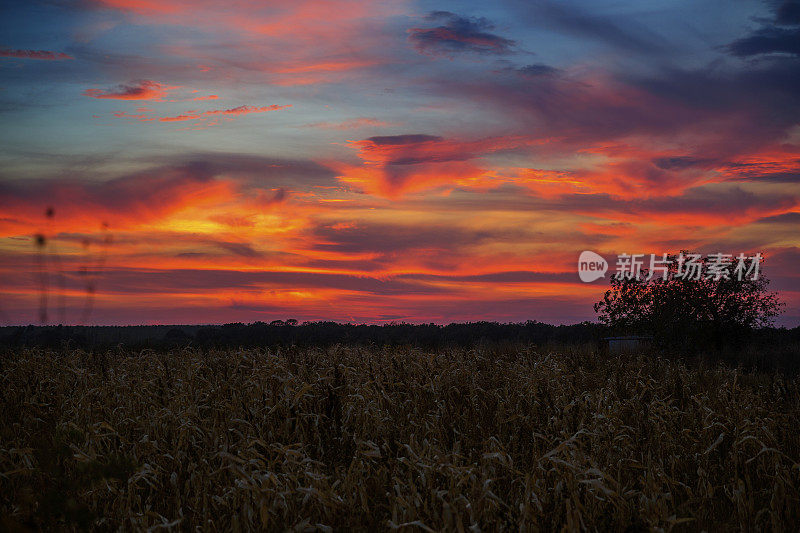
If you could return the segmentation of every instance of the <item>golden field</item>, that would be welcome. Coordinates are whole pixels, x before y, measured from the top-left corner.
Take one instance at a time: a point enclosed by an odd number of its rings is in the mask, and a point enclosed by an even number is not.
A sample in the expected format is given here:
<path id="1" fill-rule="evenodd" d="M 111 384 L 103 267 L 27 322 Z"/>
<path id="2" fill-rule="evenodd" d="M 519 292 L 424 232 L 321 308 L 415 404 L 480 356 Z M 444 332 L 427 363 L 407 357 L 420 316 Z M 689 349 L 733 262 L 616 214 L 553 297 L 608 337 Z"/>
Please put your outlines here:
<path id="1" fill-rule="evenodd" d="M 587 349 L 490 346 L 434 352 L 405 348 L 338 346 L 323 349 L 118 351 L 87 353 L 80 350 L 19 349 L 2 356 L 0 374 L 0 529 L 182 530 L 220 531 L 254 530 L 552 531 L 557 530 L 641 531 L 751 530 L 796 531 L 800 528 L 800 378 L 774 373 L 748 373 L 721 366 L 697 366 L 648 355 L 600 356 Z"/>

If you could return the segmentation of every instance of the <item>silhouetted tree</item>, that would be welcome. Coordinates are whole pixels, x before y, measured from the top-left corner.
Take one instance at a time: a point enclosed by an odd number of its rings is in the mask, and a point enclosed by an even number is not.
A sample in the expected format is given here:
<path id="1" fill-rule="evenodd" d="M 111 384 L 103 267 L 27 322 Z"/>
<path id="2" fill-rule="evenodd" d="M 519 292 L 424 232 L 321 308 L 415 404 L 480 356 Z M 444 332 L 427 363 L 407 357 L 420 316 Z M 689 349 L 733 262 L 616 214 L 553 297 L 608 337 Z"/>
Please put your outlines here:
<path id="1" fill-rule="evenodd" d="M 769 280 L 758 271 L 761 257 L 743 258 L 742 262 L 734 258 L 726 271 L 714 270 L 720 263 L 712 256 L 703 257 L 683 252 L 677 256 L 669 256 L 657 273 L 642 269 L 640 275 L 612 276 L 611 287 L 594 307 L 599 316 L 599 320 L 615 334 L 651 334 L 661 346 L 680 349 L 709 348 L 721 349 L 725 343 L 739 344 L 756 328 L 770 326 L 783 307 L 776 293 L 767 291 Z M 693 265 L 700 270 L 700 276 L 688 275 L 687 257 L 693 256 Z"/>

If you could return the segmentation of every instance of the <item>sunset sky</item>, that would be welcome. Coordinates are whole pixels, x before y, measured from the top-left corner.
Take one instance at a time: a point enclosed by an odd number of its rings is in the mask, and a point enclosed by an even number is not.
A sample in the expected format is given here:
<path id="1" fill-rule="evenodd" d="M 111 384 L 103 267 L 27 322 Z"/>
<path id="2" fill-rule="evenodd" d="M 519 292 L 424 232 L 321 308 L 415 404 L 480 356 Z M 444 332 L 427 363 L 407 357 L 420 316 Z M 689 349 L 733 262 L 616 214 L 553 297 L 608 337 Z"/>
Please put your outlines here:
<path id="1" fill-rule="evenodd" d="M 42 287 L 47 286 L 48 323 L 150 324 L 250 322 L 283 319 L 365 322 L 540 321 L 563 324 L 595 319 L 592 304 L 600 298 L 608 282 L 582 283 L 576 274 L 578 253 L 591 249 L 613 261 L 618 253 L 710 252 L 765 254 L 763 270 L 787 306 L 778 324 L 800 325 L 800 7 L 795 1 L 478 1 L 27 0 L 3 4 L 0 20 L 0 324 L 38 323 Z M 36 247 L 36 234 L 45 235 L 45 246 Z"/>

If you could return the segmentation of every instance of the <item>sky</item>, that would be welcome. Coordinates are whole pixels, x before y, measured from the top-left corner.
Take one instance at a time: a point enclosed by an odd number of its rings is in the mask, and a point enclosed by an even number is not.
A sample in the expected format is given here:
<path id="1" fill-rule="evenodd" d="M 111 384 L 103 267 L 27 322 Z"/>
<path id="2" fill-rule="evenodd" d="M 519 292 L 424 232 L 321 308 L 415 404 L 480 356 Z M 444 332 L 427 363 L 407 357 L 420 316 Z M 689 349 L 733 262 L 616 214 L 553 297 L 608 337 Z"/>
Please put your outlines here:
<path id="1" fill-rule="evenodd" d="M 800 4 L 780 1 L 612 0 L 389 1 L 319 0 L 266 1 L 244 0 L 4 0 L 0 20 L 0 323 L 158 324 L 252 322 L 287 318 L 365 323 L 474 321 L 573 323 L 596 318 L 592 306 L 608 287 L 608 279 L 582 284 L 577 273 L 577 255 L 591 249 L 612 261 L 621 253 L 763 253 L 762 271 L 787 305 L 778 325 L 800 325 Z"/>

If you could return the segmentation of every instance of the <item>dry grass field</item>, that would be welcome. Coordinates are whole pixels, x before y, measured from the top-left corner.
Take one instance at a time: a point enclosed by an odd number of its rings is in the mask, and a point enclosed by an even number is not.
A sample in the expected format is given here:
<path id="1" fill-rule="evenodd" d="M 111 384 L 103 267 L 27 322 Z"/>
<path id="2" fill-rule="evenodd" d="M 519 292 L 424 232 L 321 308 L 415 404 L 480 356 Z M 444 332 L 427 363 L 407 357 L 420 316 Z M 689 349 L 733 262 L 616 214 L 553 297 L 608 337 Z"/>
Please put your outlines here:
<path id="1" fill-rule="evenodd" d="M 697 368 L 652 356 L 598 356 L 586 350 L 488 347 L 431 354 L 413 349 L 338 346 L 323 350 L 241 351 L 107 352 L 23 350 L 3 356 L 0 378 L 0 529 L 187 530 L 340 530 L 467 531 L 520 530 L 681 531 L 710 530 L 797 531 L 800 526 L 800 379 L 773 373 L 753 374 L 719 366 Z"/>

